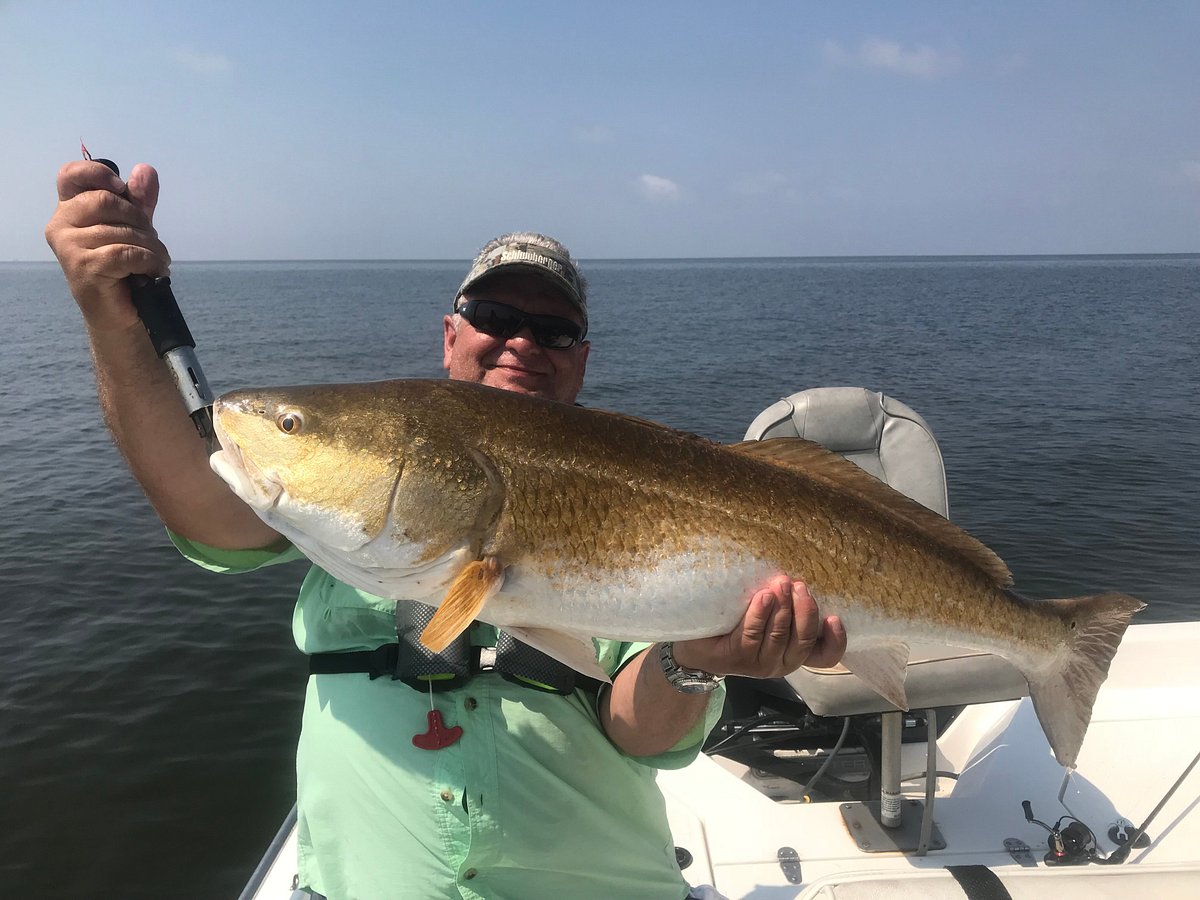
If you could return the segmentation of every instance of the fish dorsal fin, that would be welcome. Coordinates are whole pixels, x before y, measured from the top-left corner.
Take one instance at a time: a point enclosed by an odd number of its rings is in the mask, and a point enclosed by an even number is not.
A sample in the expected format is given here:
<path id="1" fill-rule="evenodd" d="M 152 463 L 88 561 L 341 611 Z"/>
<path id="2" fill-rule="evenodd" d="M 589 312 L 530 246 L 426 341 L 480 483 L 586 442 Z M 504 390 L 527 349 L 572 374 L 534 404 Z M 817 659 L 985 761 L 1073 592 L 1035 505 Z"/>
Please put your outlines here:
<path id="1" fill-rule="evenodd" d="M 628 423 L 653 429 L 659 431 L 668 431 L 673 432 L 676 430 L 662 423 L 636 416 L 631 414 L 609 410 L 604 410 L 596 409 L 591 412 L 599 413 L 606 417 Z"/>
<path id="2" fill-rule="evenodd" d="M 487 601 L 499 591 L 504 579 L 503 569 L 494 557 L 487 557 L 467 564 L 455 578 L 434 615 L 420 636 L 420 642 L 429 650 L 436 653 L 443 650 L 476 619 Z"/>
<path id="3" fill-rule="evenodd" d="M 718 442 L 691 432 L 677 429 L 673 427 L 662 423 L 625 413 L 608 410 L 593 409 L 588 410 L 595 415 L 601 415 L 612 420 L 674 437 L 685 441 L 721 446 Z"/>
<path id="4" fill-rule="evenodd" d="M 761 441 L 745 441 L 728 446 L 735 452 L 797 472 L 840 489 L 848 489 L 861 499 L 890 516 L 903 521 L 927 535 L 941 546 L 962 556 L 981 569 L 999 586 L 1009 586 L 1014 580 L 1005 563 L 988 547 L 947 519 L 891 487 L 854 463 L 816 443 L 799 437 L 780 437 Z"/>

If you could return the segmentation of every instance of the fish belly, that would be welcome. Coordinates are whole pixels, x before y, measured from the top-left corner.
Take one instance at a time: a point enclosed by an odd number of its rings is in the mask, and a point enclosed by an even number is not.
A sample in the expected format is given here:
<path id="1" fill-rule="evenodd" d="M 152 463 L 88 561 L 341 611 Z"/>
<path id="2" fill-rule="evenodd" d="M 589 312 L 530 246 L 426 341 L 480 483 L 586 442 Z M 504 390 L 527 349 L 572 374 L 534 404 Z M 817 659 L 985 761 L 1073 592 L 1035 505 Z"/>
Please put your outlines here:
<path id="1" fill-rule="evenodd" d="M 884 642 L 894 642 L 907 644 L 940 645 L 991 653 L 1027 665 L 1038 665 L 1049 652 L 1047 648 L 1030 645 L 1022 640 L 1020 630 L 1016 629 L 1006 636 L 1000 636 L 979 628 L 965 627 L 953 622 L 950 616 L 940 618 L 908 615 L 902 610 L 888 608 L 887 604 L 864 602 L 858 599 L 826 594 L 814 589 L 813 596 L 823 615 L 837 615 L 846 627 L 849 651 Z"/>
<path id="2" fill-rule="evenodd" d="M 619 569 L 586 569 L 569 560 L 518 564 L 507 567 L 501 591 L 490 600 L 479 617 L 500 627 L 525 626 L 628 641 L 681 640 L 727 634 L 742 618 L 752 593 L 780 571 L 777 566 L 748 554 L 718 553 L 719 565 L 711 552 L 700 550 L 650 559 Z"/>

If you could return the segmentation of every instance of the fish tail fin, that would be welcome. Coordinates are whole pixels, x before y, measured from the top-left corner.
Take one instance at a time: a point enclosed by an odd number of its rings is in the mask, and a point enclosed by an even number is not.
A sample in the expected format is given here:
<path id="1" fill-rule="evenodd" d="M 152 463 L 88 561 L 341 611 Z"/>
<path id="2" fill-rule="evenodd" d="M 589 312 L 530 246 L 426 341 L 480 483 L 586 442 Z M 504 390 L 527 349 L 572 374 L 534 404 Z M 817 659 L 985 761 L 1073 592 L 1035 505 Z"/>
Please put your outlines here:
<path id="1" fill-rule="evenodd" d="M 1095 595 L 1047 601 L 1038 605 L 1047 607 L 1070 628 L 1068 641 L 1049 666 L 1023 672 L 1028 682 L 1033 706 L 1057 760 L 1063 766 L 1073 768 L 1091 718 L 1093 705 L 1121 640 L 1134 614 L 1145 606 L 1142 601 L 1121 593 L 1111 592 Z"/>

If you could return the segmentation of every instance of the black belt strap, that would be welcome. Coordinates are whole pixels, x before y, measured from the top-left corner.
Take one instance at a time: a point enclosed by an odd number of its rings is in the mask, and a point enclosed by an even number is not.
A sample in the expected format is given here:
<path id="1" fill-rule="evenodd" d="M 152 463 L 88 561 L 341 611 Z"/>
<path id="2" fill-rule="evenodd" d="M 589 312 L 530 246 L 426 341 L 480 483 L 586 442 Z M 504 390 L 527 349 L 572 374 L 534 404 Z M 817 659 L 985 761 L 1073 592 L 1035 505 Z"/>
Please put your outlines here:
<path id="1" fill-rule="evenodd" d="M 309 656 L 309 674 L 340 674 L 367 673 L 371 680 L 384 676 L 395 677 L 399 648 L 398 644 L 386 644 L 372 651 L 355 651 L 331 653 L 316 653 Z"/>
<path id="2" fill-rule="evenodd" d="M 554 659 L 502 632 L 497 648 L 471 647 L 470 674 L 464 677 L 434 674 L 416 675 L 400 666 L 401 648 L 398 644 L 383 645 L 371 651 L 355 651 L 332 653 L 314 653 L 309 656 L 309 672 L 314 675 L 335 674 L 367 674 L 371 680 L 381 677 L 401 680 L 418 691 L 440 691 L 461 686 L 475 673 L 495 671 L 508 681 L 542 691 L 566 695 L 577 689 L 596 691 L 602 682 L 578 673 Z"/>
<path id="3" fill-rule="evenodd" d="M 1011 895 L 999 878 L 992 870 L 983 865 L 960 865 L 945 867 L 958 883 L 969 900 L 1011 900 Z"/>
<path id="4" fill-rule="evenodd" d="M 476 673 L 494 670 L 510 681 L 542 691 L 566 695 L 570 694 L 578 687 L 597 691 L 600 682 L 582 675 L 555 659 L 501 631 L 495 648 L 472 647 L 468 633 L 464 632 L 442 651 L 434 653 L 420 644 L 419 637 L 437 610 L 433 607 L 416 602 L 398 602 L 396 613 L 398 643 L 383 645 L 372 651 L 311 654 L 309 664 L 310 674 L 334 674 L 367 673 L 372 680 L 385 676 L 402 681 L 421 692 L 446 690 L 461 686 Z"/>

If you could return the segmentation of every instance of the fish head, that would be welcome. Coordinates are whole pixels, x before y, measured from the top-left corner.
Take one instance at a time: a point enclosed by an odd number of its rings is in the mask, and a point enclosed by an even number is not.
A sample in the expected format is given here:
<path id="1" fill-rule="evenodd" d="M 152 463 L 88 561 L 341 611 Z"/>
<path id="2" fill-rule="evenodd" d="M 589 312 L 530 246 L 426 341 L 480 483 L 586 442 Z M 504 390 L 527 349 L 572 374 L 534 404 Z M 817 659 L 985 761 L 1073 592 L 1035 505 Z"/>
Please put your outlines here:
<path id="1" fill-rule="evenodd" d="M 386 528 L 396 484 L 403 470 L 402 441 L 394 439 L 395 420 L 382 424 L 352 395 L 332 387 L 324 390 L 318 387 L 235 391 L 222 396 L 213 404 L 214 426 L 221 448 L 210 457 L 210 465 L 240 499 L 247 503 L 265 522 L 291 539 L 300 534 L 334 550 L 358 550 L 379 538 Z"/>
<path id="2" fill-rule="evenodd" d="M 478 435 L 485 424 L 451 401 L 463 388 L 446 381 L 404 380 L 353 385 L 323 385 L 230 392 L 214 403 L 214 426 L 221 448 L 209 459 L 213 469 L 266 523 L 293 542 L 312 560 L 359 588 L 395 598 L 429 579 L 415 577 L 461 558 L 475 558 L 495 527 L 504 494 L 503 482 L 491 460 L 478 448 Z M 483 402 L 500 392 L 471 385 L 484 393 Z"/>

